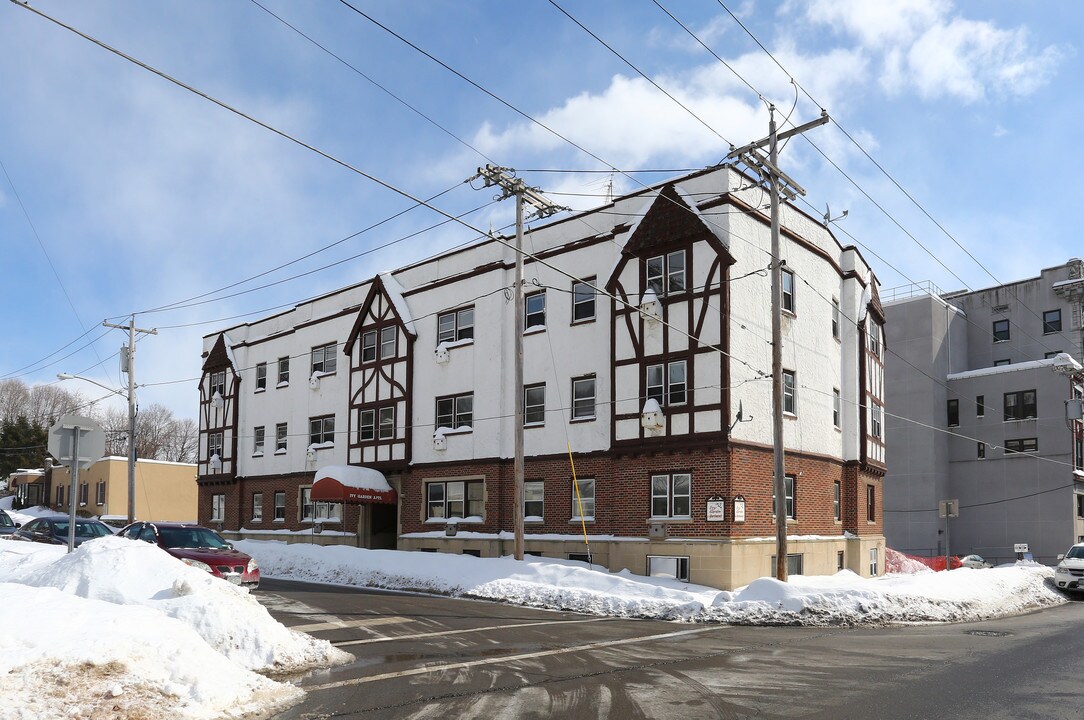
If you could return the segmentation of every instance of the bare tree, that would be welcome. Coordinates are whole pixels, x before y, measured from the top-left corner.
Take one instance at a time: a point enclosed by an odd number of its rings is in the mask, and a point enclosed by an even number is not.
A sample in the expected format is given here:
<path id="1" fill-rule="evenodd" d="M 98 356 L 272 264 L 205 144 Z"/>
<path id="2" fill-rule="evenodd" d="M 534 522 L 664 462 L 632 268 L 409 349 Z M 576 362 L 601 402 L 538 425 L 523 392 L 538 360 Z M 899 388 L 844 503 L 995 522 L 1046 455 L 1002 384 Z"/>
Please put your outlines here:
<path id="1" fill-rule="evenodd" d="M 184 462 L 188 463 L 195 462 L 198 448 L 198 427 L 195 421 L 189 418 L 174 421 L 173 429 L 164 449 L 165 455 L 161 459 L 177 462 Z"/>
<path id="2" fill-rule="evenodd" d="M 29 388 L 24 382 L 18 379 L 0 380 L 0 421 L 13 421 L 21 415 L 26 417 L 29 404 Z"/>

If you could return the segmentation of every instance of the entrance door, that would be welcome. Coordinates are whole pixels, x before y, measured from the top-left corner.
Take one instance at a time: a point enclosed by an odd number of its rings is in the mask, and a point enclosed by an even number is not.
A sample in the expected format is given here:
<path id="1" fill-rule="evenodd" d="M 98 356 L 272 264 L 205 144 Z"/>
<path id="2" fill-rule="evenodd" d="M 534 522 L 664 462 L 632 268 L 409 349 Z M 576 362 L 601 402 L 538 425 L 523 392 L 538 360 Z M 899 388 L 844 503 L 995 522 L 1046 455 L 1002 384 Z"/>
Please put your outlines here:
<path id="1" fill-rule="evenodd" d="M 370 549 L 397 549 L 397 504 L 373 504 L 369 506 L 371 523 Z"/>

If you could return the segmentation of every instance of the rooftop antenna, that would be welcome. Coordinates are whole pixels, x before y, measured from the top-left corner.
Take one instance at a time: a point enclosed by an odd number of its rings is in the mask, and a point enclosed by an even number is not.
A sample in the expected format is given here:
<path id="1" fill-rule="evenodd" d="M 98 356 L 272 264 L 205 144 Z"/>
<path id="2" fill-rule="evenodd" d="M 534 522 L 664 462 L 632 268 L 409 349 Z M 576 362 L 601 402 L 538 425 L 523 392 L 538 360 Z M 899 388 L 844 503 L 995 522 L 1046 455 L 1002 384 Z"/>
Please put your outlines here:
<path id="1" fill-rule="evenodd" d="M 841 215 L 835 217 L 831 217 L 831 213 L 830 206 L 826 203 L 826 211 L 823 217 L 823 224 L 827 226 L 831 223 L 836 222 L 848 216 L 848 211 L 844 210 Z"/>

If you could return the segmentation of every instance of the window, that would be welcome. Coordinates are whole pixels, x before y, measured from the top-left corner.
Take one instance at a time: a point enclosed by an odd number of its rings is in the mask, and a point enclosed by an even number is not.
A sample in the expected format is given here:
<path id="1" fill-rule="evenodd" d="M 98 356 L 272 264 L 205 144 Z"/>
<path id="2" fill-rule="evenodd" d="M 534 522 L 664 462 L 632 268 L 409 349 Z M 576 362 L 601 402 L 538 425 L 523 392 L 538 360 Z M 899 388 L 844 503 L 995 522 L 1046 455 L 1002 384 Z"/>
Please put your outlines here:
<path id="1" fill-rule="evenodd" d="M 691 475 L 687 473 L 676 473 L 668 475 L 651 475 L 651 518 L 691 518 Z"/>
<path id="2" fill-rule="evenodd" d="M 833 298 L 832 303 L 832 316 L 831 320 L 832 326 L 832 336 L 838 340 L 840 337 L 840 322 L 841 316 L 840 303 L 838 299 Z"/>
<path id="3" fill-rule="evenodd" d="M 252 498 L 252 521 L 257 522 L 262 522 L 263 518 L 263 493 L 253 493 Z"/>
<path id="4" fill-rule="evenodd" d="M 484 483 L 481 479 L 474 481 L 453 481 L 431 482 L 426 485 L 428 515 L 428 519 L 441 519 L 475 517 L 482 517 L 484 510 Z"/>
<path id="5" fill-rule="evenodd" d="M 874 485 L 866 485 L 866 500 L 867 522 L 872 523 L 876 522 L 876 489 Z"/>
<path id="6" fill-rule="evenodd" d="M 782 370 L 783 397 L 783 412 L 793 415 L 796 415 L 796 388 L 795 375 L 794 371 Z"/>
<path id="7" fill-rule="evenodd" d="M 795 476 L 791 475 L 785 475 L 785 493 L 786 517 L 790 519 L 796 519 L 795 486 Z M 773 517 L 776 513 L 776 508 L 775 495 L 773 490 L 772 497 L 772 511 Z"/>
<path id="8" fill-rule="evenodd" d="M 266 389 L 267 377 L 267 363 L 258 363 L 255 368 L 256 374 L 255 389 L 258 391 Z"/>
<path id="9" fill-rule="evenodd" d="M 455 342 L 474 338 L 474 306 L 438 314 L 438 320 L 437 343 Z"/>
<path id="10" fill-rule="evenodd" d="M 985 409 L 985 400 L 983 395 L 977 395 L 976 398 L 976 417 L 984 417 Z"/>
<path id="11" fill-rule="evenodd" d="M 882 341 L 882 327 L 877 323 L 871 321 L 868 330 L 868 344 L 869 352 L 876 357 L 880 357 Z"/>
<path id="12" fill-rule="evenodd" d="M 537 426 L 545 423 L 545 384 L 538 384 L 524 387 L 524 424 Z"/>
<path id="13" fill-rule="evenodd" d="M 993 364 L 994 367 L 1005 366 L 1010 365 L 1011 361 L 1010 359 L 1002 359 L 998 360 L 995 360 Z"/>
<path id="14" fill-rule="evenodd" d="M 977 459 L 985 459 L 986 455 L 986 443 L 981 441 L 977 443 Z"/>
<path id="15" fill-rule="evenodd" d="M 595 480 L 591 478 L 578 478 L 574 483 L 572 489 L 572 520 L 578 520 L 593 521 L 595 509 Z"/>
<path id="16" fill-rule="evenodd" d="M 594 320 L 596 316 L 595 306 L 596 292 L 594 278 L 583 282 L 574 282 L 572 288 L 572 323 Z"/>
<path id="17" fill-rule="evenodd" d="M 841 571 L 845 569 L 845 555 L 844 551 L 837 551 L 837 571 Z"/>
<path id="18" fill-rule="evenodd" d="M 546 323 L 546 298 L 545 291 L 529 294 L 525 297 L 524 314 L 524 329 L 528 330 L 534 327 L 544 327 Z"/>
<path id="19" fill-rule="evenodd" d="M 397 330 L 395 326 L 386 326 L 380 330 L 380 359 L 394 358 L 396 355 Z"/>
<path id="20" fill-rule="evenodd" d="M 1024 438 L 1020 439 L 1005 440 L 1005 454 L 1037 452 L 1037 438 Z"/>
<path id="21" fill-rule="evenodd" d="M 781 269 L 782 293 L 781 301 L 782 305 L 782 309 L 791 313 L 796 313 L 794 273 L 786 269 Z"/>
<path id="22" fill-rule="evenodd" d="M 394 439 L 395 435 L 394 416 L 394 407 L 379 408 L 379 417 L 378 440 L 387 440 Z"/>
<path id="23" fill-rule="evenodd" d="M 566 559 L 571 560 L 578 561 L 586 563 L 591 564 L 591 557 L 590 553 L 566 553 Z"/>
<path id="24" fill-rule="evenodd" d="M 78 502 L 80 506 L 86 506 L 88 502 L 89 496 L 89 483 L 80 483 L 79 487 L 78 496 Z"/>
<path id="25" fill-rule="evenodd" d="M 375 438 L 375 422 L 376 414 L 374 409 L 365 409 L 360 411 L 359 420 L 359 442 L 370 441 Z"/>
<path id="26" fill-rule="evenodd" d="M 949 399 L 947 402 L 947 425 L 950 427 L 955 427 L 959 425 L 959 399 Z"/>
<path id="27" fill-rule="evenodd" d="M 301 521 L 306 522 L 322 521 L 337 522 L 341 519 L 341 503 L 336 503 L 324 501 L 314 501 L 311 497 L 311 487 L 302 487 L 300 491 L 301 508 L 302 512 Z"/>
<path id="28" fill-rule="evenodd" d="M 217 456 L 221 460 L 223 456 L 223 446 L 224 434 L 221 432 L 213 432 L 208 434 L 208 459 Z"/>
<path id="29" fill-rule="evenodd" d="M 788 577 L 794 575 L 802 575 L 804 569 L 803 554 L 787 554 L 787 571 Z M 774 577 L 776 569 L 776 555 L 772 555 L 770 563 L 770 575 Z"/>
<path id="30" fill-rule="evenodd" d="M 212 398 L 216 393 L 221 397 L 225 397 L 225 371 L 217 371 L 210 374 L 210 387 L 209 391 Z"/>
<path id="31" fill-rule="evenodd" d="M 56 504 L 62 508 L 64 504 L 64 485 L 58 485 L 56 489 Z"/>
<path id="32" fill-rule="evenodd" d="M 287 429 L 288 428 L 287 423 L 280 423 L 276 425 L 276 454 L 287 452 L 287 438 L 288 434 Z"/>
<path id="33" fill-rule="evenodd" d="M 98 481 L 96 485 L 96 504 L 100 506 L 105 504 L 106 498 L 106 483 L 103 481 Z"/>
<path id="34" fill-rule="evenodd" d="M 469 393 L 461 395 L 436 399 L 436 424 L 438 428 L 454 429 L 469 428 L 473 421 L 473 393 Z"/>
<path id="35" fill-rule="evenodd" d="M 335 433 L 335 420 L 334 416 L 324 416 L 326 417 L 310 418 L 309 445 L 330 444 L 334 445 Z"/>
<path id="36" fill-rule="evenodd" d="M 835 521 L 841 521 L 841 481 L 834 481 L 833 486 L 833 516 Z"/>
<path id="37" fill-rule="evenodd" d="M 1074 469 L 1080 471 L 1084 470 L 1084 435 L 1078 434 L 1074 440 Z"/>
<path id="38" fill-rule="evenodd" d="M 668 294 L 683 292 L 686 288 L 686 274 L 685 251 L 679 250 L 667 254 L 649 258 L 646 264 L 646 284 L 648 288 L 654 291 L 657 296 L 661 297 Z"/>
<path id="39" fill-rule="evenodd" d="M 674 556 L 647 556 L 647 574 L 652 577 L 666 577 L 685 582 L 689 582 L 689 558 Z"/>
<path id="40" fill-rule="evenodd" d="M 1010 340 L 1010 329 L 1008 320 L 993 320 L 993 336 L 994 342 L 1002 342 Z"/>
<path id="41" fill-rule="evenodd" d="M 573 398 L 572 409 L 572 420 L 587 420 L 595 418 L 595 377 L 573 378 L 572 383 L 572 394 Z"/>
<path id="42" fill-rule="evenodd" d="M 1061 332 L 1062 328 L 1061 313 L 1061 309 L 1057 309 L 1043 312 L 1043 333 L 1046 334 Z"/>
<path id="43" fill-rule="evenodd" d="M 265 439 L 265 430 L 264 426 L 259 426 L 254 428 L 253 443 L 253 455 L 261 455 L 264 453 Z"/>
<path id="44" fill-rule="evenodd" d="M 329 374 L 336 372 L 335 342 L 323 346 L 315 347 L 311 350 L 311 367 L 310 374 L 320 373 Z"/>
<path id="45" fill-rule="evenodd" d="M 1037 417 L 1037 403 L 1035 390 L 1004 393 L 1004 421 L 1029 419 Z"/>
<path id="46" fill-rule="evenodd" d="M 1084 494 L 1075 494 L 1076 506 L 1076 517 L 1080 518 L 1084 518 Z"/>
<path id="47" fill-rule="evenodd" d="M 656 400 L 662 406 L 686 404 L 687 378 L 686 372 L 687 368 L 686 361 L 682 360 L 664 364 L 651 365 L 647 367 L 646 376 L 646 390 L 647 398 Z"/>
<path id="48" fill-rule="evenodd" d="M 225 509 L 225 494 L 215 494 L 211 496 L 211 514 L 210 521 L 224 521 Z"/>
<path id="49" fill-rule="evenodd" d="M 1044 353 L 1044 359 L 1051 359 L 1062 353 L 1056 349 L 1055 351 L 1051 351 Z"/>
<path id="50" fill-rule="evenodd" d="M 841 427 L 841 395 L 839 389 L 833 389 L 833 423 L 834 427 L 839 428 Z"/>
<path id="51" fill-rule="evenodd" d="M 870 561 L 869 570 L 871 576 L 877 576 L 879 571 L 878 563 L 879 559 L 879 552 L 877 547 L 869 548 L 869 563 Z"/>
<path id="52" fill-rule="evenodd" d="M 277 522 L 282 522 L 285 520 L 286 510 L 286 492 L 275 492 L 274 497 L 274 520 Z"/>
<path id="53" fill-rule="evenodd" d="M 277 385 L 282 386 L 289 383 L 289 357 L 282 357 L 277 360 Z"/>
<path id="54" fill-rule="evenodd" d="M 534 520 L 541 521 L 543 517 L 544 505 L 544 481 L 528 481 L 524 483 L 523 499 L 524 505 L 524 516 L 529 521 Z"/>
<path id="55" fill-rule="evenodd" d="M 878 405 L 872 403 L 870 409 L 871 425 L 870 432 L 871 436 L 878 439 L 882 438 L 882 427 L 883 409 Z"/>
<path id="56" fill-rule="evenodd" d="M 373 331 L 367 331 L 362 334 L 361 353 L 361 363 L 371 362 L 376 359 L 377 349 L 377 333 L 374 329 Z"/>

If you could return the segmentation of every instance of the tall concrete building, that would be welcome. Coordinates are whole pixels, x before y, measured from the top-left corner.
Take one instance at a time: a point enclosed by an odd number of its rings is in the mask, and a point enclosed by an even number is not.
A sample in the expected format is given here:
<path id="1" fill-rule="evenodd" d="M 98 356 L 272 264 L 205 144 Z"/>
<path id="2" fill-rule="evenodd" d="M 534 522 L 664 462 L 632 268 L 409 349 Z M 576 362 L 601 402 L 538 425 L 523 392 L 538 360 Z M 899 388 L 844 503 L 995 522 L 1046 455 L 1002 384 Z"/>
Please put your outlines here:
<path id="1" fill-rule="evenodd" d="M 889 547 L 916 555 L 937 556 L 948 550 L 955 555 L 976 553 L 995 563 L 1015 559 L 1014 545 L 1025 542 L 1037 561 L 1051 562 L 1073 542 L 1084 540 L 1084 429 L 1079 417 L 1084 384 L 1081 362 L 1084 355 L 1084 262 L 1073 258 L 1065 264 L 1043 270 L 1038 277 L 981 290 L 943 294 L 928 286 L 893 289 L 883 293 L 887 335 L 886 384 L 888 450 L 885 483 L 885 534 Z M 960 501 L 958 518 L 940 518 L 938 502 L 953 499 Z"/>

